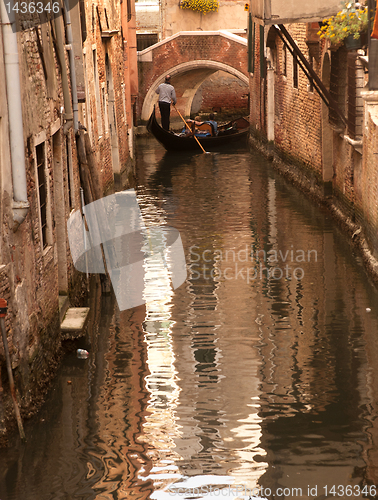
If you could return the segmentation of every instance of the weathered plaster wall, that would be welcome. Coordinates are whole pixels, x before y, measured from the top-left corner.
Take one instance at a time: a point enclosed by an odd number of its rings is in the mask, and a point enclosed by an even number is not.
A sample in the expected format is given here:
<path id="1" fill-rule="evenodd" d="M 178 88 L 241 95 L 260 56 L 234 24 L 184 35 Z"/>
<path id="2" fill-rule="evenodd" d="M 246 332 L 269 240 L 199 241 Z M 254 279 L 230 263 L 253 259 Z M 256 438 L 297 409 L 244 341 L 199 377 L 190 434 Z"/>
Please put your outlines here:
<path id="1" fill-rule="evenodd" d="M 187 9 L 180 8 L 178 0 L 167 0 L 165 4 L 163 21 L 162 39 L 184 30 L 189 31 L 203 30 L 204 31 L 212 31 L 220 29 L 232 30 L 245 29 L 247 28 L 248 13 L 244 9 L 245 2 L 240 0 L 219 0 L 219 10 L 205 14 Z"/>

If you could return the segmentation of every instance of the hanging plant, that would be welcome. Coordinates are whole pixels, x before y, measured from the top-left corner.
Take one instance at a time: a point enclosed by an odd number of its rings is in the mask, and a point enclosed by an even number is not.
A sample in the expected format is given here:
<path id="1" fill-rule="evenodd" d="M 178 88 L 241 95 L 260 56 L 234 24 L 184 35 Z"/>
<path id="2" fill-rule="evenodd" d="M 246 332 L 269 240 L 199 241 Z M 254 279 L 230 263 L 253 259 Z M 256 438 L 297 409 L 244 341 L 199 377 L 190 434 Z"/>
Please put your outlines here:
<path id="1" fill-rule="evenodd" d="M 359 39 L 362 32 L 367 31 L 368 21 L 368 10 L 367 6 L 360 6 L 360 4 L 352 2 L 344 2 L 344 8 L 335 15 L 327 19 L 323 20 L 322 26 L 318 34 L 322 38 L 330 40 L 332 44 L 336 44 L 342 42 L 350 35 L 355 39 Z"/>
<path id="2" fill-rule="evenodd" d="M 182 0 L 180 3 L 180 7 L 183 9 L 188 9 L 200 12 L 204 14 L 214 11 L 218 11 L 219 5 L 218 0 Z"/>

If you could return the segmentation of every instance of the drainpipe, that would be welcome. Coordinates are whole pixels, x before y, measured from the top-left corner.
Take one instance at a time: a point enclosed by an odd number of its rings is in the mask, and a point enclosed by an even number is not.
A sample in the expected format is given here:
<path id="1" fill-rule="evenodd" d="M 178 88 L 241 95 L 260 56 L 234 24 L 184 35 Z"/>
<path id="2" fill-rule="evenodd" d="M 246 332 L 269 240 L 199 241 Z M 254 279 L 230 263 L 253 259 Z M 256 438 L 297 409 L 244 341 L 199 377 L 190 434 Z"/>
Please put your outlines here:
<path id="1" fill-rule="evenodd" d="M 66 23 L 67 43 L 66 48 L 69 53 L 70 68 L 71 78 L 72 100 L 73 106 L 73 112 L 74 132 L 76 136 L 79 129 L 78 110 L 78 106 L 77 87 L 76 79 L 75 62 L 73 46 L 73 40 L 71 23 L 70 14 L 69 4 L 68 0 L 64 0 L 64 6 Z"/>
<path id="2" fill-rule="evenodd" d="M 71 99 L 69 88 L 69 84 L 65 59 L 65 54 L 63 40 L 63 25 L 62 16 L 54 17 L 54 22 L 57 41 L 57 52 L 59 61 L 61 68 L 62 86 L 64 102 L 64 116 L 65 124 L 63 129 L 65 134 L 67 134 L 69 129 L 72 125 L 73 119 Z"/>
<path id="3" fill-rule="evenodd" d="M 27 187 L 25 158 L 23 124 L 19 62 L 15 16 L 13 9 L 13 0 L 10 0 L 9 7 L 10 12 L 7 11 L 5 2 L 0 2 L 0 15 L 3 41 L 6 88 L 8 111 L 9 135 L 13 189 L 13 220 L 15 224 L 13 231 L 16 231 L 27 215 L 29 208 L 29 203 L 27 197 Z"/>

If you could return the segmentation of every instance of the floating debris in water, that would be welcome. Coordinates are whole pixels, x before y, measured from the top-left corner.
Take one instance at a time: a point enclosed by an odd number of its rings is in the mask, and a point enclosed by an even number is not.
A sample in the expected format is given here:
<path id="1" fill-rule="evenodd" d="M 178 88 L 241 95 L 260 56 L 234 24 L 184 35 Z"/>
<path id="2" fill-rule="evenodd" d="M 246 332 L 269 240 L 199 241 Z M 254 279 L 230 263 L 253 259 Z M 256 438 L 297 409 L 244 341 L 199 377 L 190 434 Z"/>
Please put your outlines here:
<path id="1" fill-rule="evenodd" d="M 89 354 L 89 352 L 83 349 L 77 349 L 77 357 L 80 359 L 84 359 L 88 358 Z"/>

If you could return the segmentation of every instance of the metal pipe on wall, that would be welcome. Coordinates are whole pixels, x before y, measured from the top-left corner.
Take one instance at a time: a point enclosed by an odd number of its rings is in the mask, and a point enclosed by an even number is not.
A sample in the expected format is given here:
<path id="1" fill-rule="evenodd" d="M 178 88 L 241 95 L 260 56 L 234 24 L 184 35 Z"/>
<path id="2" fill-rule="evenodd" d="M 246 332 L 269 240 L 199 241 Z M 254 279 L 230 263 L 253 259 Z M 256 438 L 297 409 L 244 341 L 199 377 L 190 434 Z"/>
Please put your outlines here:
<path id="1" fill-rule="evenodd" d="M 66 65 L 65 60 L 64 41 L 63 28 L 63 21 L 62 16 L 54 17 L 54 22 L 56 37 L 57 49 L 57 53 L 59 61 L 61 68 L 62 86 L 64 102 L 64 118 L 66 121 L 64 128 L 64 132 L 68 133 L 69 128 L 72 126 L 73 117 L 71 99 L 69 87 L 69 82 L 68 78 Z"/>
<path id="2" fill-rule="evenodd" d="M 27 197 L 27 186 L 25 158 L 21 90 L 19 60 L 15 16 L 13 8 L 14 4 L 13 0 L 9 0 L 8 6 L 10 11 L 7 10 L 5 2 L 0 2 L 0 15 L 4 53 L 4 63 L 8 111 L 9 131 L 9 137 L 11 160 L 11 166 L 13 186 L 13 220 L 15 224 L 13 230 L 16 231 L 20 224 L 24 221 L 29 209 L 29 203 Z"/>
<path id="3" fill-rule="evenodd" d="M 73 113 L 74 131 L 76 136 L 79 129 L 78 110 L 78 104 L 77 87 L 75 65 L 75 61 L 73 45 L 73 41 L 70 12 L 69 0 L 64 0 L 64 6 L 66 23 L 67 43 L 66 48 L 69 52 L 70 69 L 71 77 L 72 101 Z"/>

